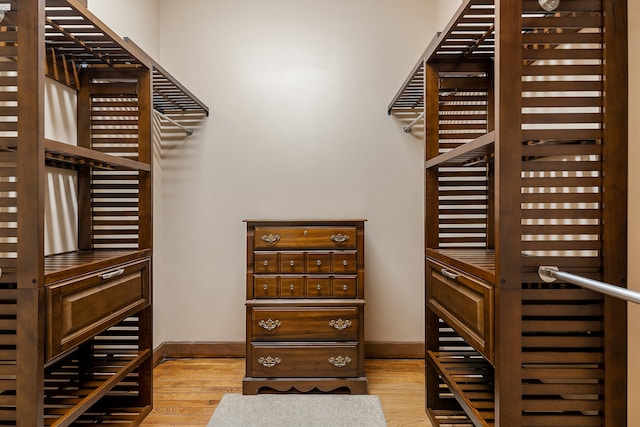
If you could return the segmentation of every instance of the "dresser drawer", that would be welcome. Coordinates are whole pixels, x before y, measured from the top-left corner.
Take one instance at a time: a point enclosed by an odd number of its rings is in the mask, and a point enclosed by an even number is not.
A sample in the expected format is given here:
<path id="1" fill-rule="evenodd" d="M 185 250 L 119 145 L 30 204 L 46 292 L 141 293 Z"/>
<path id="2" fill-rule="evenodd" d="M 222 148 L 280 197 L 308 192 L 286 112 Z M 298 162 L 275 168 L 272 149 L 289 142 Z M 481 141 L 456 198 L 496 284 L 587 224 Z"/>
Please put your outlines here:
<path id="1" fill-rule="evenodd" d="M 357 298 L 357 276 L 334 276 L 332 282 L 332 296 L 335 298 Z"/>
<path id="2" fill-rule="evenodd" d="M 65 351 L 78 345 L 150 304 L 149 260 L 145 260 L 117 266 L 88 275 L 48 285 L 46 291 L 47 356 L 48 360 Z"/>
<path id="3" fill-rule="evenodd" d="M 271 344 L 251 343 L 251 377 L 284 377 L 309 378 L 313 377 L 322 378 L 334 377 L 338 378 L 353 377 L 359 376 L 359 356 L 357 343 L 340 345 L 319 343 L 307 344 Z"/>
<path id="4" fill-rule="evenodd" d="M 278 298 L 278 276 L 254 276 L 254 288 L 253 290 L 255 298 Z"/>
<path id="5" fill-rule="evenodd" d="M 305 273 L 305 252 L 281 252 L 280 255 L 280 273 L 288 274 Z"/>
<path id="6" fill-rule="evenodd" d="M 251 341 L 357 341 L 359 333 L 359 307 L 329 308 L 316 307 L 310 308 L 306 307 L 284 308 L 260 308 L 253 307 L 251 315 Z"/>
<path id="7" fill-rule="evenodd" d="M 334 251 L 332 257 L 332 265 L 331 272 L 338 274 L 355 274 L 357 271 L 357 251 Z"/>
<path id="8" fill-rule="evenodd" d="M 306 268 L 307 273 L 312 274 L 326 274 L 331 272 L 331 254 L 327 252 L 311 252 L 307 253 Z"/>
<path id="9" fill-rule="evenodd" d="M 269 249 L 273 248 L 284 249 L 296 249 L 304 247 L 309 249 L 336 248 L 355 249 L 357 244 L 356 227 L 319 227 L 309 226 L 307 227 L 255 227 L 253 244 L 255 249 Z"/>
<path id="10" fill-rule="evenodd" d="M 493 360 L 493 288 L 488 284 L 472 277 L 463 274 L 455 269 L 438 263 L 430 262 L 429 285 L 427 291 L 427 305 L 450 326 L 456 330 L 462 337 L 490 360 Z"/>
<path id="11" fill-rule="evenodd" d="M 254 269 L 255 273 L 260 274 L 273 274 L 278 273 L 278 269 L 279 265 L 278 260 L 278 252 L 256 252 L 254 255 Z"/>
<path id="12" fill-rule="evenodd" d="M 307 298 L 328 298 L 332 296 L 331 278 L 327 276 L 309 276 L 306 280 L 305 290 L 305 294 Z"/>
<path id="13" fill-rule="evenodd" d="M 304 298 L 304 281 L 305 281 L 303 276 L 282 276 L 280 279 L 280 289 L 279 296 L 282 298 Z"/>

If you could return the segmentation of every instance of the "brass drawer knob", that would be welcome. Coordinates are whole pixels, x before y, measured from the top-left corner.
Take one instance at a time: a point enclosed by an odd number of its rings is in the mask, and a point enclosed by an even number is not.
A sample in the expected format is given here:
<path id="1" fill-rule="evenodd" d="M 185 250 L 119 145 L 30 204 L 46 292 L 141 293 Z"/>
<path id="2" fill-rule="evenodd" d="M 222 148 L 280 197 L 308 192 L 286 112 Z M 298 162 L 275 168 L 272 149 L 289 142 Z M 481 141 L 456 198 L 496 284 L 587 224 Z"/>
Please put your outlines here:
<path id="1" fill-rule="evenodd" d="M 293 283 L 292 282 L 289 286 L 289 290 L 292 291 L 294 291 L 295 287 Z"/>
<path id="2" fill-rule="evenodd" d="M 263 290 L 266 290 L 264 291 L 268 290 L 268 285 L 269 284 L 265 283 L 263 285 Z"/>
<path id="3" fill-rule="evenodd" d="M 267 234 L 269 235 L 264 235 L 260 238 L 264 241 L 269 244 L 274 244 L 278 241 L 280 240 L 280 236 L 276 234 L 277 235 L 271 234 Z"/>
<path id="4" fill-rule="evenodd" d="M 271 368 L 281 363 L 283 361 L 278 357 L 266 356 L 268 357 L 262 357 L 258 358 L 258 363 L 268 368 Z"/>
<path id="5" fill-rule="evenodd" d="M 334 357 L 333 356 L 328 359 L 329 363 L 336 367 L 341 368 L 349 364 L 352 360 L 350 357 L 346 356 L 344 357 L 340 355 Z"/>
<path id="6" fill-rule="evenodd" d="M 295 266 L 295 261 L 293 260 L 290 261 L 290 266 L 293 266 L 291 267 Z"/>
<path id="7" fill-rule="evenodd" d="M 317 284 L 316 288 L 319 292 L 322 288 L 321 284 Z"/>
<path id="8" fill-rule="evenodd" d="M 345 258 L 345 261 L 344 259 L 342 263 L 343 265 L 344 266 L 348 266 L 348 262 Z"/>
<path id="9" fill-rule="evenodd" d="M 319 267 L 322 263 L 323 262 L 319 259 L 318 260 L 317 258 L 316 263 Z"/>
<path id="10" fill-rule="evenodd" d="M 258 325 L 268 331 L 271 331 L 275 329 L 280 326 L 281 326 L 281 321 L 277 320 L 273 320 L 270 318 L 266 320 L 259 320 Z"/>
<path id="11" fill-rule="evenodd" d="M 263 262 L 263 264 L 264 266 L 268 266 L 269 262 L 266 258 Z"/>
<path id="12" fill-rule="evenodd" d="M 330 236 L 331 241 L 332 241 L 339 244 L 344 243 L 349 240 L 349 237 L 350 236 L 339 233 L 338 234 Z"/>
<path id="13" fill-rule="evenodd" d="M 341 331 L 351 326 L 352 322 L 349 320 L 344 320 L 340 318 L 336 320 L 332 320 L 329 322 L 329 326 Z"/>
<path id="14" fill-rule="evenodd" d="M 348 290 L 348 286 L 347 284 L 343 284 L 342 289 L 342 290 L 346 292 Z"/>

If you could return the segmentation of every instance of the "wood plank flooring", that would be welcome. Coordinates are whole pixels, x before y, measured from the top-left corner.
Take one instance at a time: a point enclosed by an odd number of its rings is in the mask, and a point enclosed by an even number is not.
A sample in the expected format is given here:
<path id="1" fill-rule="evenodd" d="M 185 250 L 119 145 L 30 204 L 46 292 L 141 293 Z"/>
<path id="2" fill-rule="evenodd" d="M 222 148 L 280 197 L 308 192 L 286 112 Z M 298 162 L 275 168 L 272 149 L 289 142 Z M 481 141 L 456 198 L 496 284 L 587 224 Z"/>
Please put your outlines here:
<path id="1" fill-rule="evenodd" d="M 244 359 L 218 358 L 194 359 L 169 359 L 154 369 L 154 409 L 141 425 L 145 427 L 205 427 L 224 393 L 241 393 L 245 364 Z M 369 383 L 369 393 L 379 396 L 389 427 L 431 427 L 424 411 L 424 361 L 419 359 L 366 359 L 365 367 Z"/>

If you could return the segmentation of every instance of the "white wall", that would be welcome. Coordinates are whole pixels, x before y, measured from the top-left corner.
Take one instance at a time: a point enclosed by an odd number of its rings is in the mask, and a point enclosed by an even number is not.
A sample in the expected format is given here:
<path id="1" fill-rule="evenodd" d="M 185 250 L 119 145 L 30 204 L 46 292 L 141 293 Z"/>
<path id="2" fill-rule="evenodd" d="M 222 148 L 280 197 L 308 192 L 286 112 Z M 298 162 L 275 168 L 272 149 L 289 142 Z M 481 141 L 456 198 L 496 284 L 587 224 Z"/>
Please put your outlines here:
<path id="1" fill-rule="evenodd" d="M 77 250 L 77 239 L 78 233 L 77 218 L 77 176 L 76 171 L 47 167 L 45 179 L 48 190 L 45 194 L 45 255 L 60 253 Z M 75 91 L 51 79 L 46 79 L 44 94 L 45 112 L 44 116 L 45 138 L 76 145 L 77 141 L 76 97 Z"/>
<path id="2" fill-rule="evenodd" d="M 106 24 L 117 34 L 122 38 L 127 37 L 139 46 L 148 54 L 152 57 L 157 60 L 159 53 L 159 39 L 158 34 L 160 30 L 158 17 L 159 15 L 159 2 L 155 0 L 87 0 L 88 7 L 93 14 Z"/>
<path id="3" fill-rule="evenodd" d="M 462 0 L 436 0 L 436 20 L 438 31 L 442 31 L 448 23 L 453 15 L 458 9 L 462 3 Z"/>
<path id="4" fill-rule="evenodd" d="M 156 330 L 156 341 L 244 341 L 245 251 L 245 218 L 366 218 L 366 339 L 377 341 L 423 341 L 423 144 L 401 131 L 401 124 L 386 115 L 386 107 L 436 30 L 429 19 L 430 2 L 422 0 L 383 1 L 359 0 L 300 1 L 296 0 L 189 1 L 187 8 L 184 3 L 161 0 L 160 26 L 173 31 L 160 33 L 161 63 L 212 108 L 212 114 L 198 133 L 183 144 L 163 151 L 165 242 L 170 242 L 155 276 L 157 314 L 162 318 Z"/>

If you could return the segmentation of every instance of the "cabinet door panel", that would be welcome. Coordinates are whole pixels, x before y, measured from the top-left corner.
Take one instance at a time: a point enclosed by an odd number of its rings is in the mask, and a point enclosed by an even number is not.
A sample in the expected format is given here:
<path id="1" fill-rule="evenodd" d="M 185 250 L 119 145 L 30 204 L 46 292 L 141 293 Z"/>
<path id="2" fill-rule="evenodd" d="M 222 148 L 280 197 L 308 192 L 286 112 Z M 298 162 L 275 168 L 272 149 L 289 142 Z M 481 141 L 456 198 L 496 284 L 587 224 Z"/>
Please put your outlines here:
<path id="1" fill-rule="evenodd" d="M 480 281 L 472 279 L 448 267 L 430 264 L 432 268 L 430 269 L 427 302 L 428 306 L 448 324 L 452 327 L 473 346 L 490 360 L 493 360 L 493 289 L 490 285 Z"/>
<path id="2" fill-rule="evenodd" d="M 128 316 L 150 304 L 149 273 L 149 262 L 145 261 L 118 266 L 95 273 L 48 285 L 46 289 L 47 309 L 47 356 L 49 360 L 62 352 L 78 345 L 105 329 L 119 322 Z"/>

